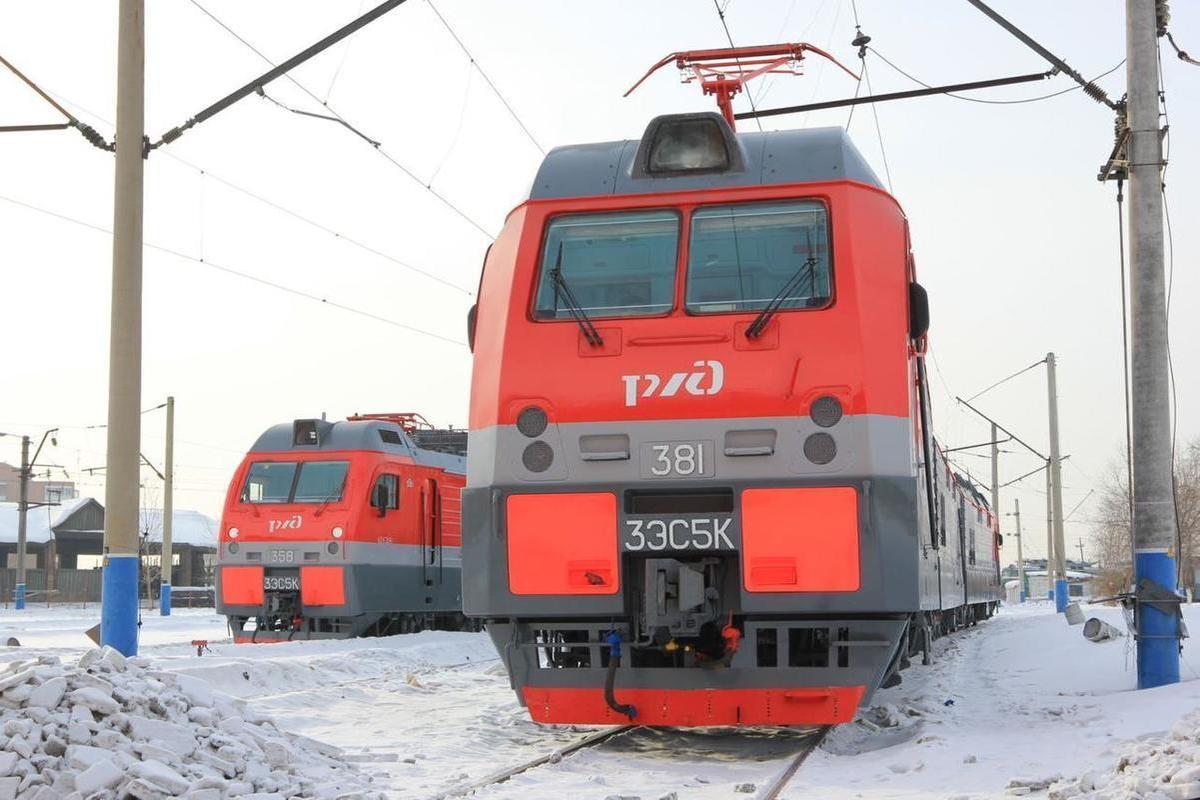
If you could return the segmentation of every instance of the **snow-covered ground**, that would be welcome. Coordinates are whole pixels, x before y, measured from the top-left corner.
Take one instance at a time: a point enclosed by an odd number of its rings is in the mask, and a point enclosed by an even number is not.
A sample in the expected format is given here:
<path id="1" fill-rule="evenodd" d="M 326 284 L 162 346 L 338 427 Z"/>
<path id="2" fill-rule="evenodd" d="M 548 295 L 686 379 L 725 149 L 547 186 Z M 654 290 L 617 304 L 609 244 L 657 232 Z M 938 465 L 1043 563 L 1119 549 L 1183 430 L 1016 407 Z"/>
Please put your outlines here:
<path id="1" fill-rule="evenodd" d="M 1107 787 L 1105 798 L 1134 797 L 1138 781 L 1123 775 L 1119 787 L 1109 775 L 1123 757 L 1148 774 L 1168 769 L 1181 776 L 1160 797 L 1182 800 L 1192 788 L 1179 764 L 1197 751 L 1199 717 L 1177 727 L 1174 738 L 1155 739 L 1200 705 L 1200 683 L 1185 651 L 1184 684 L 1136 693 L 1129 639 L 1093 645 L 1044 603 L 1004 610 L 994 619 L 938 643 L 935 664 L 907 669 L 902 685 L 878 692 L 864 721 L 838 728 L 804 764 L 785 798 L 989 798 L 1031 793 L 1051 797 L 1067 797 L 1094 784 Z M 201 679 L 276 721 L 279 728 L 336 746 L 390 798 L 431 798 L 579 739 L 584 731 L 535 726 L 516 703 L 490 642 L 484 634 L 431 632 L 383 639 L 233 646 L 221 620 L 209 610 L 178 610 L 169 619 L 145 612 L 141 651 L 153 668 Z M 752 798 L 799 747 L 799 734 L 789 732 L 712 730 L 690 731 L 638 729 L 474 795 L 483 798 L 641 798 Z M 65 662 L 88 650 L 81 632 L 97 622 L 97 608 L 0 610 L 0 639 L 17 636 L 21 648 L 0 648 L 0 661 L 58 654 Z M 1088 613 L 1123 628 L 1119 609 L 1088 609 Z M 189 642 L 207 638 L 212 651 L 198 658 Z M 1194 630 L 1200 626 L 1200 611 L 1186 610 Z"/>

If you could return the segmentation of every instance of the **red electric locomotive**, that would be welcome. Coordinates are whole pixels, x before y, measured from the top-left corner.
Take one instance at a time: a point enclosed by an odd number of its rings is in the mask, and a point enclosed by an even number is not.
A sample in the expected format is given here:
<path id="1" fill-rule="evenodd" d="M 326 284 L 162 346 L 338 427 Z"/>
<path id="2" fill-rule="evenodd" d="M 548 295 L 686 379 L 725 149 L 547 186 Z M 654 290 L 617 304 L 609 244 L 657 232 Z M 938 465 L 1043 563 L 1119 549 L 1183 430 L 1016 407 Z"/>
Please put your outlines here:
<path id="1" fill-rule="evenodd" d="M 932 439 L 923 361 L 928 315 L 925 291 L 917 284 L 905 215 L 840 128 L 735 133 L 730 115 L 694 112 L 652 119 L 640 140 L 557 147 L 542 162 L 528 200 L 512 211 L 485 261 L 477 305 L 467 323 L 474 354 L 467 487 L 464 493 L 464 609 L 486 621 L 522 704 L 540 722 L 672 725 L 788 725 L 844 722 L 937 633 L 986 617 L 1000 599 L 994 517 L 945 470 Z M 752 69 L 767 47 L 740 53 L 740 69 Z M 698 54 L 729 67 L 732 53 Z M 780 52 L 797 59 L 806 47 L 790 44 Z M 692 64 L 696 53 L 666 58 Z"/>
<path id="2" fill-rule="evenodd" d="M 416 414 L 355 415 L 343 421 L 304 419 L 271 427 L 255 442 L 231 481 L 222 517 L 217 567 L 217 611 L 227 616 L 235 642 L 269 642 L 298 639 L 339 638 L 417 631 L 425 627 L 460 629 L 466 621 L 461 612 L 461 492 L 464 482 L 466 431 L 435 429 Z"/>

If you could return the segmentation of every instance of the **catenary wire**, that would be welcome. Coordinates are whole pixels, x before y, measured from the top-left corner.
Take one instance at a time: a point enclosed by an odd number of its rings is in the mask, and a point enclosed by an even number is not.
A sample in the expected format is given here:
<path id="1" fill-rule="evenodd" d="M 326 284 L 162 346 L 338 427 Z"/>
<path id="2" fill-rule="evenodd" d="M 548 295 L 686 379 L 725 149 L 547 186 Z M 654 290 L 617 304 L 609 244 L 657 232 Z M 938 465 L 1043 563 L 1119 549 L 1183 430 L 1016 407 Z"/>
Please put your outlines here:
<path id="1" fill-rule="evenodd" d="M 717 0 L 714 0 L 714 6 L 731 49 L 736 49 L 728 26 L 725 17 L 725 12 Z M 752 95 L 749 91 L 745 91 L 745 95 L 750 104 L 752 110 L 756 111 L 754 99 Z M 761 121 L 756 116 L 755 121 L 760 134 L 763 130 Z M 735 61 L 740 71 L 741 67 L 740 58 L 735 57 Z"/>
<path id="2" fill-rule="evenodd" d="M 1077 84 L 1053 93 L 1034 97 L 1006 100 L 997 100 L 969 97 L 952 93 L 944 93 L 950 97 L 968 102 L 997 105 L 1010 105 L 1037 102 L 1053 98 L 1083 88 Z M 926 88 L 934 88 L 929 84 L 923 81 L 904 70 L 887 58 L 874 47 L 868 47 L 871 51 L 895 71 L 916 83 Z M 1126 63 L 1124 58 L 1114 66 L 1098 75 L 1089 82 L 1092 83 L 1105 77 L 1118 69 Z"/>
<path id="3" fill-rule="evenodd" d="M 495 236 L 471 216 L 450 200 L 432 187 L 430 183 L 421 179 L 410 169 L 389 153 L 382 145 L 372 145 L 373 150 L 377 152 L 405 175 L 421 186 L 444 205 L 490 240 L 494 240 Z M 234 38 L 271 66 L 278 66 L 275 62 L 196 0 L 188 1 Z M 284 74 L 285 78 L 328 111 L 339 122 L 367 141 L 375 141 L 347 120 L 327 103 L 289 74 Z"/>
<path id="4" fill-rule="evenodd" d="M 204 178 L 211 179 L 247 197 L 371 254 L 403 268 L 421 275 L 467 296 L 472 296 L 474 292 L 442 277 L 431 271 L 415 265 L 377 248 L 253 191 L 182 157 L 168 149 L 160 151 L 176 162 L 196 171 Z M 62 102 L 81 111 L 111 128 L 113 123 L 100 114 L 54 92 L 49 92 Z"/>
<path id="5" fill-rule="evenodd" d="M 472 67 L 478 72 L 518 126 L 530 141 L 541 153 L 545 154 L 545 150 L 500 90 L 481 66 L 462 40 L 437 8 L 432 0 L 426 0 L 429 6 L 435 15 L 469 60 Z"/>
<path id="6" fill-rule="evenodd" d="M 457 340 L 352 306 L 332 300 L 310 292 L 270 280 L 227 266 L 191 255 L 167 246 L 150 243 L 145 243 L 143 247 L 161 252 L 272 288 L 370 319 L 459 346 L 466 346 L 464 342 Z M 0 200 L 98 232 L 111 235 L 111 229 L 52 210 L 0 194 Z"/>
<path id="7" fill-rule="evenodd" d="M 989 391 L 1026 372 L 1046 363 L 1046 359 L 1044 358 L 996 382 L 967 399 L 968 403 Z"/>

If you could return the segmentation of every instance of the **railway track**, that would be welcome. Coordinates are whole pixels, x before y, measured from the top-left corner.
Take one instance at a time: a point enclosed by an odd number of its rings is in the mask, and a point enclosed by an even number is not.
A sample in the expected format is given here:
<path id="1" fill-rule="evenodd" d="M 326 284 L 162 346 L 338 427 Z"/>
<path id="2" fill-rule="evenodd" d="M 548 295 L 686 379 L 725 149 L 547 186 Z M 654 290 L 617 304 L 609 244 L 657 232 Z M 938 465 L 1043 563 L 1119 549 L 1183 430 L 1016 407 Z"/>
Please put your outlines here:
<path id="1" fill-rule="evenodd" d="M 624 725 L 597 731 L 563 747 L 516 765 L 500 770 L 477 781 L 456 787 L 430 798 L 429 800 L 453 800 L 470 796 L 485 789 L 502 784 L 516 776 L 546 765 L 557 764 L 566 756 L 581 750 L 599 746 L 621 735 L 639 729 L 638 725 Z M 831 727 L 827 726 L 816 729 L 804 739 L 802 747 L 797 751 L 789 755 L 784 768 L 770 778 L 754 796 L 754 800 L 778 800 L 784 790 L 790 783 L 807 757 L 817 748 Z"/>
<path id="2" fill-rule="evenodd" d="M 429 800 L 450 800 L 468 796 L 487 787 L 504 783 L 515 776 L 549 763 L 556 763 L 563 757 L 579 750 L 597 745 L 637 727 L 633 725 L 617 726 L 592 733 L 568 745 L 515 766 L 504 769 L 464 786 L 460 786 L 432 798 Z"/>
<path id="3" fill-rule="evenodd" d="M 795 776 L 800 767 L 810 754 L 818 747 L 833 726 L 824 726 L 814 731 L 812 735 L 807 739 L 803 748 L 793 756 L 783 770 L 772 779 L 756 796 L 755 800 L 777 800 L 783 791 Z"/>

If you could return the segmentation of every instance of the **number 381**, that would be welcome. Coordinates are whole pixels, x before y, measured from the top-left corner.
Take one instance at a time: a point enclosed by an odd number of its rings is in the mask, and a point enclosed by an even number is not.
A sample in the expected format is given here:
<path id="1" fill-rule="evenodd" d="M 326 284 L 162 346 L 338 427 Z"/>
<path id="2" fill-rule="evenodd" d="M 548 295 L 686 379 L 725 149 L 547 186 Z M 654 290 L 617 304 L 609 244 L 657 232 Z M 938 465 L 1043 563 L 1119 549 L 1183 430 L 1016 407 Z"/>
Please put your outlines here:
<path id="1" fill-rule="evenodd" d="M 677 475 L 681 476 L 700 475 L 704 473 L 704 454 L 702 446 L 698 443 L 681 443 L 677 444 L 664 444 L 651 446 L 655 456 L 650 467 L 650 474 L 657 476 Z"/>

